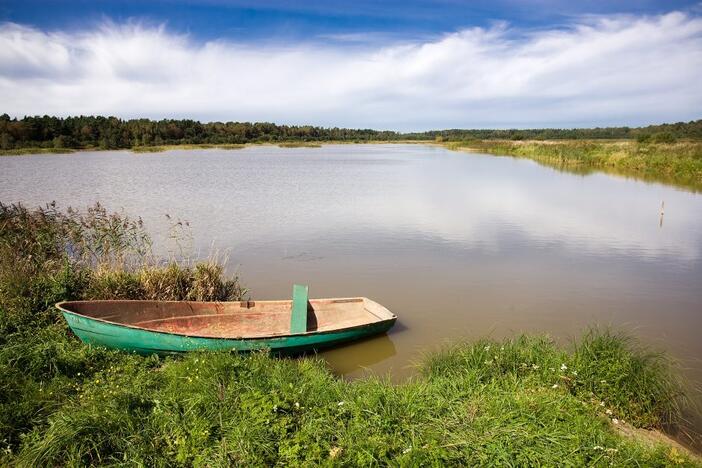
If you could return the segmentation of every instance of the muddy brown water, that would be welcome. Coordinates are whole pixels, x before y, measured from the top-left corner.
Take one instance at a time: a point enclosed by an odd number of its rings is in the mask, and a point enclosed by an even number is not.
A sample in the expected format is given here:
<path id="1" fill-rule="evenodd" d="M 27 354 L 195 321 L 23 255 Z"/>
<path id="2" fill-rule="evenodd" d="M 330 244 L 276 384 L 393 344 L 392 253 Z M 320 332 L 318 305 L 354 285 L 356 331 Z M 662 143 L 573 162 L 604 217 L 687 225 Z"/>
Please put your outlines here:
<path id="1" fill-rule="evenodd" d="M 96 201 L 144 219 L 160 252 L 206 256 L 214 251 L 227 255 L 230 271 L 238 271 L 254 299 L 289 298 L 293 282 L 309 284 L 311 297 L 369 296 L 400 316 L 390 334 L 322 353 L 336 372 L 352 378 L 372 372 L 400 380 L 415 373 L 413 365 L 425 352 L 452 340 L 489 336 L 499 338 L 524 332 L 547 334 L 564 343 L 592 324 L 602 324 L 624 329 L 679 359 L 694 387 L 702 384 L 702 195 L 666 185 L 595 173 L 585 176 L 554 170 L 526 160 L 449 151 L 440 147 L 420 145 L 326 145 L 321 148 L 248 147 L 241 150 L 178 150 L 152 154 L 133 154 L 125 151 L 0 157 L 0 201 L 38 205 L 55 199 L 61 206 L 83 207 Z M 180 242 L 160 241 L 170 234 L 167 214 L 190 223 L 192 237 L 180 232 Z"/>

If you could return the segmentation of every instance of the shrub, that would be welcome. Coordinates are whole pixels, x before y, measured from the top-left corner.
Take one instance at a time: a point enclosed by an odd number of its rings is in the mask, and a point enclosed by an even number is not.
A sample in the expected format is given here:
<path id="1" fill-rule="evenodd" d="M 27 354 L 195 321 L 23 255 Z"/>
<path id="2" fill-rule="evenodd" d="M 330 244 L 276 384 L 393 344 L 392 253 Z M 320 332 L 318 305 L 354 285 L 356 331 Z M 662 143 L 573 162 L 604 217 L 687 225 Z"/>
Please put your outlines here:
<path id="1" fill-rule="evenodd" d="M 651 140 L 656 143 L 675 143 L 677 140 L 673 134 L 669 132 L 658 132 L 651 135 Z"/>

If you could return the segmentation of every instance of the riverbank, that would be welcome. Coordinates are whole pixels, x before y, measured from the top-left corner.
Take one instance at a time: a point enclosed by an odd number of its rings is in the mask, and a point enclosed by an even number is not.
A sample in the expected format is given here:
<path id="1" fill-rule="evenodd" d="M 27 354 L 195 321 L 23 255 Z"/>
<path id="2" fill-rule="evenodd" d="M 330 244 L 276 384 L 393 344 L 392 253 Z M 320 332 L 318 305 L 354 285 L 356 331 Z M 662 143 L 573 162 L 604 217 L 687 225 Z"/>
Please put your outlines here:
<path id="1" fill-rule="evenodd" d="M 672 142 L 641 142 L 634 140 L 554 140 L 545 141 L 470 140 L 466 141 L 442 143 L 450 149 L 526 158 L 556 168 L 578 172 L 584 172 L 597 170 L 683 186 L 698 191 L 702 190 L 702 142 L 696 140 Z"/>
<path id="2" fill-rule="evenodd" d="M 360 144 L 427 144 L 432 142 L 428 140 L 384 140 L 350 141 L 341 140 L 337 141 L 304 141 L 293 140 L 289 141 L 234 144 L 176 144 L 168 145 L 136 146 L 125 149 L 110 149 L 95 147 L 89 147 L 77 149 L 71 148 L 49 148 L 35 147 L 0 150 L 0 156 L 13 156 L 43 154 L 70 154 L 83 151 L 129 151 L 135 153 L 156 153 L 174 150 L 195 150 L 212 149 L 235 150 L 242 149 L 251 146 L 275 146 L 283 148 L 320 148 L 324 145 L 338 145 L 343 144 L 347 145 Z"/>
<path id="3" fill-rule="evenodd" d="M 26 148 L 4 149 L 0 149 L 0 156 L 19 156 L 24 155 L 47 154 L 69 154 L 74 153 L 81 150 L 69 148 L 54 148 L 32 147 L 28 147 Z"/>
<path id="4" fill-rule="evenodd" d="M 246 145 L 242 144 L 183 144 L 181 145 L 168 145 L 146 146 L 135 146 L 128 150 L 134 153 L 154 153 L 163 152 L 171 150 L 186 150 L 209 149 L 215 149 L 234 150 L 246 148 Z"/>
<path id="5" fill-rule="evenodd" d="M 29 466 L 140 463 L 145 465 L 318 464 L 574 464 L 700 465 L 699 460 L 657 432 L 655 438 L 645 438 L 631 428 L 659 429 L 678 426 L 686 400 L 673 364 L 663 355 L 650 352 L 625 336 L 604 330 L 589 331 L 565 349 L 546 337 L 521 337 L 502 341 L 484 340 L 456 344 L 421 359 L 417 377 L 399 385 L 382 378 L 367 378 L 350 382 L 333 375 L 323 361 L 315 358 L 281 359 L 262 354 L 197 353 L 175 358 L 147 358 L 86 346 L 74 337 L 52 305 L 59 300 L 126 298 L 213 300 L 234 300 L 247 296 L 237 278 L 227 278 L 218 263 L 190 264 L 171 259 L 153 259 L 149 251 L 150 239 L 141 222 L 96 206 L 84 211 L 63 211 L 52 205 L 33 211 L 15 205 L 0 207 L 0 444 L 0 464 Z"/>

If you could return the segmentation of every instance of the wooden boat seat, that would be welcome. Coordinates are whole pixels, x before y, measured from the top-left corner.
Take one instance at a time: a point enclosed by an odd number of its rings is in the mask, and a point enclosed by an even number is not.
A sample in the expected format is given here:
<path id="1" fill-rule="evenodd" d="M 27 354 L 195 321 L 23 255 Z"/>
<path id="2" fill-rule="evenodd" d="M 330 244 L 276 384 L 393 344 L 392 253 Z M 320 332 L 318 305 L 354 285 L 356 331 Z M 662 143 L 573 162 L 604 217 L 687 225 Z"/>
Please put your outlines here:
<path id="1" fill-rule="evenodd" d="M 305 333 L 307 329 L 308 293 L 308 286 L 299 285 L 295 284 L 293 287 L 293 296 L 291 317 L 290 334 L 296 334 Z"/>

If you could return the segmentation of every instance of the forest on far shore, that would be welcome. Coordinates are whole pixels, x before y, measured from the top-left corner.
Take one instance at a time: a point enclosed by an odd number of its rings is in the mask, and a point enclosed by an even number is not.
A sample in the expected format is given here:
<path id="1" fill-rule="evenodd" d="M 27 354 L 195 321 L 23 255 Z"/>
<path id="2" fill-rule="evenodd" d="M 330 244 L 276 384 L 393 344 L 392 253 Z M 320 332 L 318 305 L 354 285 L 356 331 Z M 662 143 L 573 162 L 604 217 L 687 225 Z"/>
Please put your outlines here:
<path id="1" fill-rule="evenodd" d="M 160 120 L 140 119 L 125 120 L 116 117 L 82 116 L 64 118 L 48 116 L 28 116 L 18 120 L 3 113 L 0 117 L 0 150 L 27 148 L 66 148 L 81 149 L 88 148 L 117 149 L 159 145 L 198 144 L 234 144 L 291 141 L 341 141 L 350 142 L 420 140 L 460 141 L 469 140 L 542 140 L 565 139 L 635 139 L 639 141 L 670 142 L 682 139 L 702 139 L 702 119 L 692 121 L 633 128 L 620 127 L 566 129 L 547 128 L 543 129 L 454 129 L 407 133 L 366 129 L 331 128 L 312 126 L 280 125 L 264 122 L 213 122 L 203 123 L 193 120 L 164 119 Z"/>

